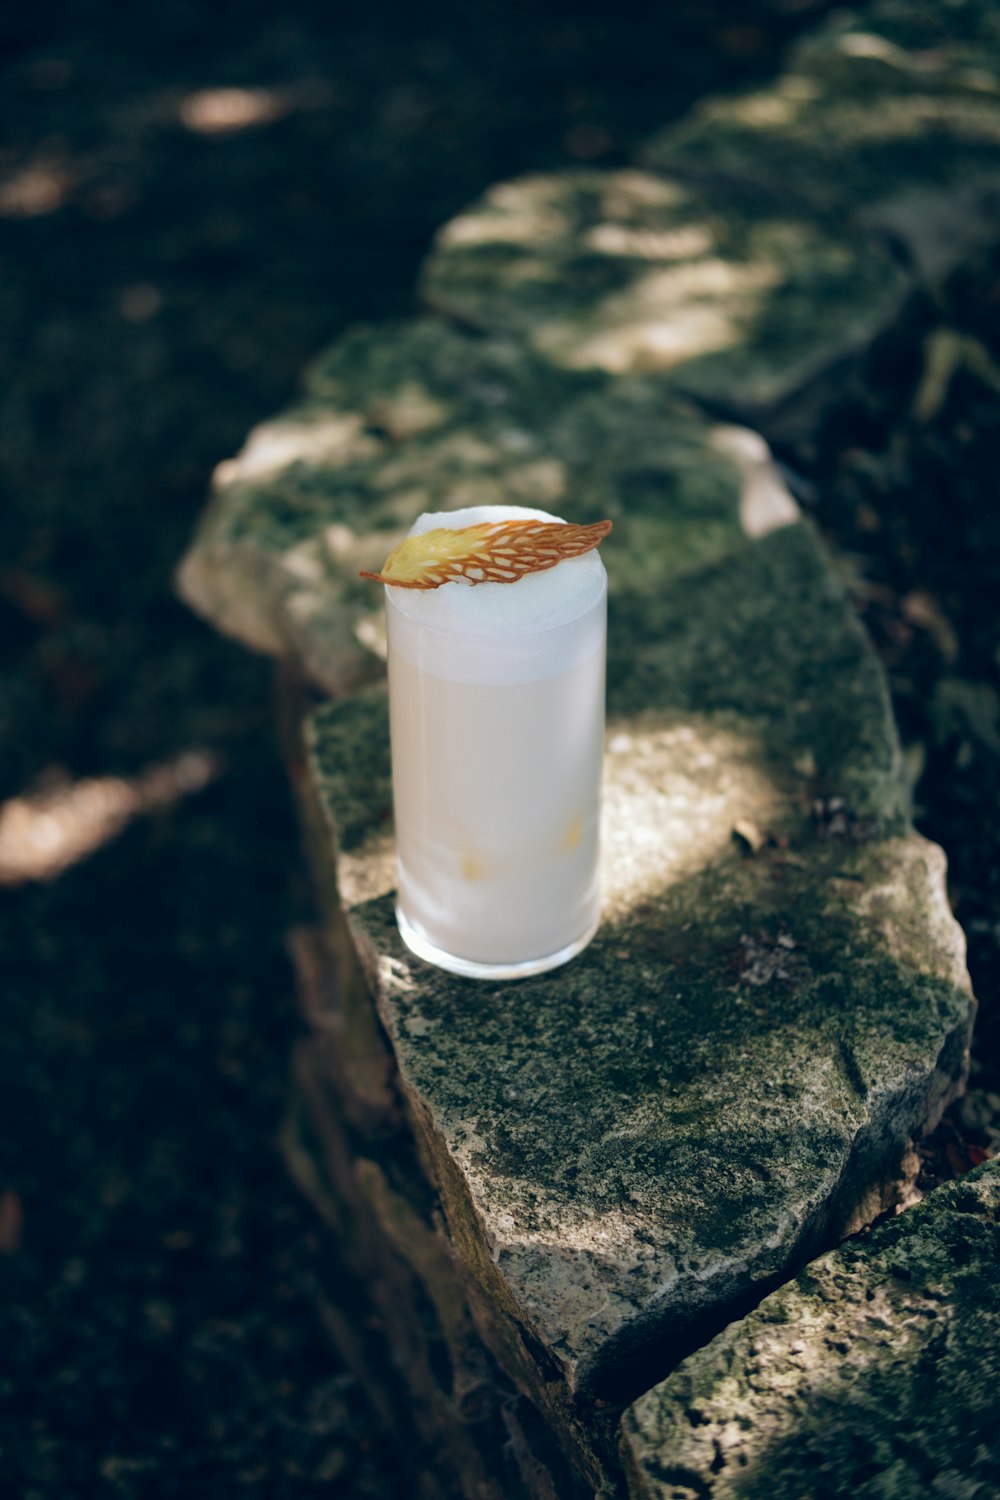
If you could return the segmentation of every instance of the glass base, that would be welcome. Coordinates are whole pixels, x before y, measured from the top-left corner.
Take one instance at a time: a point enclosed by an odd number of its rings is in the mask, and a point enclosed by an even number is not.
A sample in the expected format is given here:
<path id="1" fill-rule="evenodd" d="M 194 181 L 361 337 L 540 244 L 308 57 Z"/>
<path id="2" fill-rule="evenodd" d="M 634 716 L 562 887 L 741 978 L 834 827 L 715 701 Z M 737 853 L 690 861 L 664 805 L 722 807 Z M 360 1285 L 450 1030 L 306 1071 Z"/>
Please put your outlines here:
<path id="1" fill-rule="evenodd" d="M 555 952 L 541 957 L 513 963 L 488 963 L 462 958 L 437 947 L 415 932 L 398 905 L 395 911 L 398 928 L 405 944 L 417 957 L 446 971 L 463 977 L 485 980 L 503 980 L 524 978 L 543 973 L 560 966 L 579 954 L 593 938 L 599 925 L 600 917 L 576 940 Z"/>

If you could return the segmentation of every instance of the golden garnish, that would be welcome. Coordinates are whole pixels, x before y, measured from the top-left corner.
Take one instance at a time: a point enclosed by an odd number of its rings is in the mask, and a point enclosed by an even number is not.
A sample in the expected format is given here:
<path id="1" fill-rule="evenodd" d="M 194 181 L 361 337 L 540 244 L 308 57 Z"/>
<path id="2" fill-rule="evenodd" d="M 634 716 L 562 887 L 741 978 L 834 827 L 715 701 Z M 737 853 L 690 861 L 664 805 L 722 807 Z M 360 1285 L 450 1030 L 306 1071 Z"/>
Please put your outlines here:
<path id="1" fill-rule="evenodd" d="M 360 577 L 402 588 L 433 590 L 450 581 L 462 579 L 471 584 L 487 582 L 511 583 L 530 573 L 548 570 L 567 558 L 579 557 L 597 547 L 613 528 L 610 519 L 586 525 L 515 519 L 475 525 L 459 529 L 437 528 L 406 539 L 391 552 L 380 573 L 362 571 Z"/>

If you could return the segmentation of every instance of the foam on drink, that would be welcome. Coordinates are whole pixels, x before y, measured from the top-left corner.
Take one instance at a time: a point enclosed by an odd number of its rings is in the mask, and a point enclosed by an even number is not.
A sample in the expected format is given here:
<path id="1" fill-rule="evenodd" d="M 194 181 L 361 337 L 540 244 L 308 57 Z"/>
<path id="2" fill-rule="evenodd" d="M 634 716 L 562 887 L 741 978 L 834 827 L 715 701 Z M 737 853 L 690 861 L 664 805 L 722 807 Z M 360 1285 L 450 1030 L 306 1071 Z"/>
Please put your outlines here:
<path id="1" fill-rule="evenodd" d="M 400 927 L 409 945 L 433 961 L 465 973 L 532 972 L 562 961 L 589 941 L 599 917 L 598 822 L 603 739 L 606 572 L 596 550 L 508 583 L 449 582 L 433 590 L 386 588 Z M 410 534 L 511 519 L 560 520 L 544 512 L 516 507 L 486 506 L 420 517 Z"/>

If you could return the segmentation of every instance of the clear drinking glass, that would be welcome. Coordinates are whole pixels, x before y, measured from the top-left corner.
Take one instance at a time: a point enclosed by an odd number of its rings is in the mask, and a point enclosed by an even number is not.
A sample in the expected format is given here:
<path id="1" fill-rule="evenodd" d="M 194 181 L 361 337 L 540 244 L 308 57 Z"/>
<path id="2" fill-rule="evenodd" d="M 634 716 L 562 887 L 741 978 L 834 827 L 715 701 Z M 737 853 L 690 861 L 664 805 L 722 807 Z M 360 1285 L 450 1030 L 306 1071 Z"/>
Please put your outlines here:
<path id="1" fill-rule="evenodd" d="M 398 870 L 397 922 L 405 943 L 421 958 L 463 976 L 495 979 L 528 976 L 555 967 L 577 954 L 593 937 L 599 921 L 599 809 L 603 749 L 607 580 L 603 564 L 595 551 L 510 583 L 450 582 L 430 591 L 386 586 L 393 783 Z M 411 534 L 441 526 L 462 527 L 509 519 L 559 520 L 534 509 L 490 506 L 421 517 Z"/>

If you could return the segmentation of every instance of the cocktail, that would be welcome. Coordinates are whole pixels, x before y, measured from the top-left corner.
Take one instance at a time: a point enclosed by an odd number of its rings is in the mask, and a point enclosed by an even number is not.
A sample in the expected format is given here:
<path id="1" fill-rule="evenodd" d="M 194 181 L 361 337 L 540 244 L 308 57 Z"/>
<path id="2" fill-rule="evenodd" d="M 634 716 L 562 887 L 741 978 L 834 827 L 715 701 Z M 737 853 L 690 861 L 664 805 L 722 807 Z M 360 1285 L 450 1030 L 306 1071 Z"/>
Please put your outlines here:
<path id="1" fill-rule="evenodd" d="M 487 506 L 422 516 L 376 578 L 386 584 L 392 760 L 398 869 L 397 921 L 410 950 L 443 968 L 469 977 L 508 978 L 541 972 L 569 960 L 589 942 L 599 922 L 599 808 L 603 744 L 607 574 L 595 548 L 611 525 L 571 526 L 544 512 L 517 507 Z"/>

